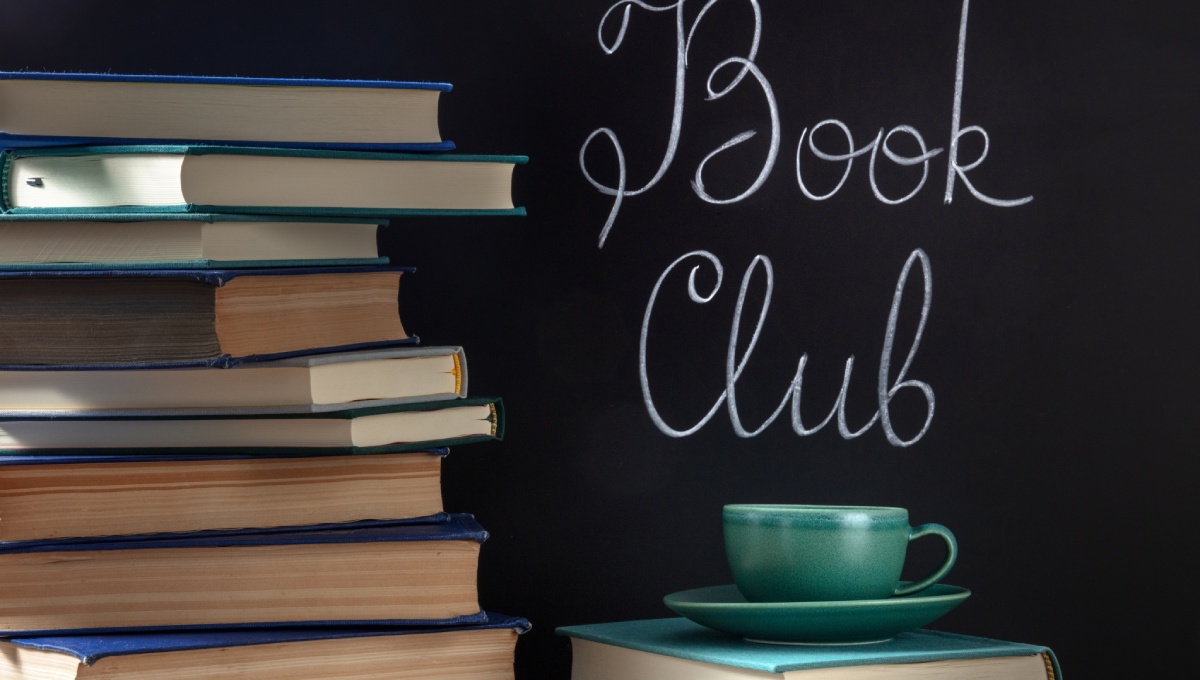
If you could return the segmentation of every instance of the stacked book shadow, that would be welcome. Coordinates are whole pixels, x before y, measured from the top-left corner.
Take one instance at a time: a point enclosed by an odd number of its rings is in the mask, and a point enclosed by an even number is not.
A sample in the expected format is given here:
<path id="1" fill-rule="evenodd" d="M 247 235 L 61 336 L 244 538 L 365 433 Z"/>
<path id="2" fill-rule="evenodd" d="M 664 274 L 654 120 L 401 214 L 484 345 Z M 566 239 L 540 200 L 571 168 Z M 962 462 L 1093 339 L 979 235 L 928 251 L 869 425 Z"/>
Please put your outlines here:
<path id="1" fill-rule="evenodd" d="M 505 431 L 502 400 L 468 395 L 466 353 L 458 346 L 424 347 L 401 323 L 399 285 L 414 269 L 391 264 L 376 246 L 378 230 L 408 215 L 520 215 L 511 198 L 512 171 L 525 157 L 459 155 L 437 129 L 438 99 L 450 86 L 438 83 L 2 73 L 0 87 L 0 339 L 0 608 L 0 678 L 144 677 L 363 678 L 402 674 L 433 678 L 511 679 L 516 640 L 528 621 L 482 610 L 476 585 L 480 548 L 489 535 L 471 514 L 446 512 L 441 498 L 441 462 L 452 447 L 500 439 Z"/>

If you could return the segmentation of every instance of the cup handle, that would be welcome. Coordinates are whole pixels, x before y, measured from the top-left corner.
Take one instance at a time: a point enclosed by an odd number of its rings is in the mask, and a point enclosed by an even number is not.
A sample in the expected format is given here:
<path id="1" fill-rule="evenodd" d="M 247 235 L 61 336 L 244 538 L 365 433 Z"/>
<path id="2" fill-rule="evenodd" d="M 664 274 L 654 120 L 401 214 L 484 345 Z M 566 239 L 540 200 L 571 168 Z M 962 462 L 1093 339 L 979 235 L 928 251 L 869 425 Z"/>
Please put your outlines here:
<path id="1" fill-rule="evenodd" d="M 956 561 L 958 549 L 956 539 L 950 530 L 944 526 L 936 523 L 927 523 L 914 528 L 910 532 L 909 541 L 929 535 L 937 535 L 945 541 L 947 548 L 947 555 L 942 564 L 929 576 L 919 581 L 897 587 L 893 593 L 894 597 L 912 594 L 923 590 L 933 585 L 946 575 Z"/>

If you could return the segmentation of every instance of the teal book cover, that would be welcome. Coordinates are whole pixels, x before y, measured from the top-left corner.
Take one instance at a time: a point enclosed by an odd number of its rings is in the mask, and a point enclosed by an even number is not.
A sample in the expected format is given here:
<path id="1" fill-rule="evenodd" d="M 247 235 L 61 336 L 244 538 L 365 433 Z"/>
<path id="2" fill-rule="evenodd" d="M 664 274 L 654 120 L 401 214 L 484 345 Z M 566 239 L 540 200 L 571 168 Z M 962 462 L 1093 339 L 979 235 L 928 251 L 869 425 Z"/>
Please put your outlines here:
<path id="1" fill-rule="evenodd" d="M 527 163 L 528 157 L 510 155 L 424 154 L 390 152 L 211 145 L 114 145 L 9 149 L 0 156 L 0 211 L 14 215 L 119 212 L 183 212 L 380 217 L 415 215 L 523 215 L 524 208 L 514 205 L 512 194 L 514 167 Z"/>
<path id="2" fill-rule="evenodd" d="M 279 413 L 272 409 L 208 409 L 205 415 L 130 415 L 122 411 L 32 412 L 0 412 L 0 455 L 117 454 L 145 455 L 223 453 L 228 454 L 265 454 L 296 450 L 327 454 L 363 454 L 408 452 L 504 439 L 505 411 L 502 398 L 469 397 L 462 399 L 413 402 L 309 413 Z"/>
<path id="3" fill-rule="evenodd" d="M 755 643 L 714 631 L 682 618 L 666 618 L 558 627 L 556 633 L 575 639 L 699 662 L 776 674 L 801 670 L 851 666 L 918 663 L 964 659 L 1041 655 L 1050 665 L 1046 676 L 1052 680 L 1061 680 L 1062 676 L 1055 655 L 1046 647 L 923 629 L 899 634 L 891 640 L 882 643 L 846 645 L 791 645 Z"/>

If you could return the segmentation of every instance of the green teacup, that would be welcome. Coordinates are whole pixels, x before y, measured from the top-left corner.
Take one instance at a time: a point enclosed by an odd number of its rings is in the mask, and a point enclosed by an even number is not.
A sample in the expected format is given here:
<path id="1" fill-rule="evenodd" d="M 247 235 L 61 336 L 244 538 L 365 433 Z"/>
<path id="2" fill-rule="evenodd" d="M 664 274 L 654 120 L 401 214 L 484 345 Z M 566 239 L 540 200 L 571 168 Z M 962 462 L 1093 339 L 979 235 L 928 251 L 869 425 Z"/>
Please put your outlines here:
<path id="1" fill-rule="evenodd" d="M 957 557 L 957 543 L 952 533 L 944 526 L 933 523 L 910 527 L 907 509 L 887 507 L 796 505 L 725 505 L 723 512 L 724 540 L 728 559 L 736 586 L 749 602 L 800 602 L 881 599 L 918 592 L 938 582 L 952 567 Z M 909 541 L 932 534 L 945 540 L 948 552 L 942 564 L 926 578 L 904 585 L 899 581 Z"/>

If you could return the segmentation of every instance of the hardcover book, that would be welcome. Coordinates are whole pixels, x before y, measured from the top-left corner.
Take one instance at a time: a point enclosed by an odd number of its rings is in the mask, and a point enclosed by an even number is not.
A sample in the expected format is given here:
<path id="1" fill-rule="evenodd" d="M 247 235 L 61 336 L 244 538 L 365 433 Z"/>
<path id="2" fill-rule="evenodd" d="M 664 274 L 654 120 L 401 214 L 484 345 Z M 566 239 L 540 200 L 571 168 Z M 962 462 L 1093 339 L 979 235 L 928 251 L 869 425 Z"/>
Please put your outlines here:
<path id="1" fill-rule="evenodd" d="M 97 410 L 121 411 L 124 415 L 203 414 L 217 408 L 228 415 L 241 409 L 257 414 L 319 412 L 466 397 L 467 391 L 467 363 L 461 346 L 404 346 L 390 348 L 304 355 L 281 359 L 242 363 L 226 368 L 200 367 L 170 368 L 101 368 L 77 371 L 70 367 L 0 368 L 0 416 L 47 411 L 75 412 Z"/>
<path id="2" fill-rule="evenodd" d="M 176 141 L 272 144 L 280 146 L 446 150 L 454 145 L 442 140 L 438 127 L 438 110 L 441 94 L 452 89 L 447 83 L 398 81 L 136 75 L 82 73 L 0 72 L 0 146 L 14 147 L 71 144 Z"/>
<path id="3" fill-rule="evenodd" d="M 222 413 L 221 409 L 211 409 L 204 415 L 130 415 L 120 412 L 96 411 L 65 412 L 57 411 L 0 414 L 0 453 L 17 454 L 98 452 L 203 453 L 218 449 L 225 453 L 268 453 L 295 449 L 315 454 L 354 453 L 391 453 L 485 441 L 504 437 L 504 413 L 501 399 L 477 397 L 450 401 L 418 402 L 310 413 L 261 413 L 244 409 Z"/>
<path id="4" fill-rule="evenodd" d="M 419 452 L 354 456 L 326 456 L 287 451 L 272 455 L 150 455 L 146 454 L 0 456 L 0 543 L 201 531 L 226 532 L 308 526 L 340 526 L 444 520 L 440 481 L 441 460 L 446 448 Z"/>
<path id="5" fill-rule="evenodd" d="M 780 678 L 792 680 L 847 680 L 864 677 L 909 680 L 936 678 L 943 680 L 1061 680 L 1061 674 L 1055 654 L 1045 647 L 928 630 L 903 633 L 886 642 L 850 645 L 791 645 L 750 642 L 714 631 L 682 618 L 671 618 L 559 627 L 557 633 L 572 638 L 572 680 L 742 680 Z"/>
<path id="6" fill-rule="evenodd" d="M 5 333 L 0 334 L 0 356 L 9 365 L 103 366 L 108 365 L 225 365 L 251 357 L 262 359 L 285 355 L 411 342 L 399 319 L 398 290 L 401 275 L 412 270 L 404 267 L 327 267 L 229 270 L 111 270 L 46 272 L 0 271 L 0 319 L 4 319 Z"/>
<path id="7" fill-rule="evenodd" d="M 420 214 L 489 215 L 524 214 L 512 201 L 513 166 L 527 162 L 525 156 L 491 156 L 448 154 L 421 154 L 252 147 L 161 145 L 61 147 L 4 151 L 0 159 L 0 210 L 14 214 L 120 211 L 241 213 L 291 215 L 357 215 L 370 217 Z"/>
<path id="8" fill-rule="evenodd" d="M 445 523 L 403 524 L 365 528 L 201 536 L 167 536 L 129 541 L 11 543 L 0 546 L 0 634 L 6 635 L 153 630 L 214 627 L 348 625 L 446 625 L 487 621 L 479 606 L 476 583 L 479 548 L 488 535 L 470 515 L 452 515 Z"/>
<path id="9" fill-rule="evenodd" d="M 281 218 L 267 215 L 239 215 L 188 213 L 80 213 L 63 215 L 0 216 L 0 269 L 139 269 L 228 268 L 291 266 L 387 265 L 388 261 L 377 249 L 377 229 L 387 221 L 356 218 L 302 217 Z"/>
<path id="10" fill-rule="evenodd" d="M 255 628 L 233 631 L 198 631 L 179 633 L 145 633 L 12 638 L 0 642 L 0 677 L 13 680 L 81 680 L 116 677 L 131 680 L 211 680 L 233 677 L 261 680 L 371 680 L 394 677 L 418 677 L 430 680 L 512 680 L 516 638 L 531 628 L 527 620 L 488 612 L 486 622 L 448 627 L 361 627 Z"/>

